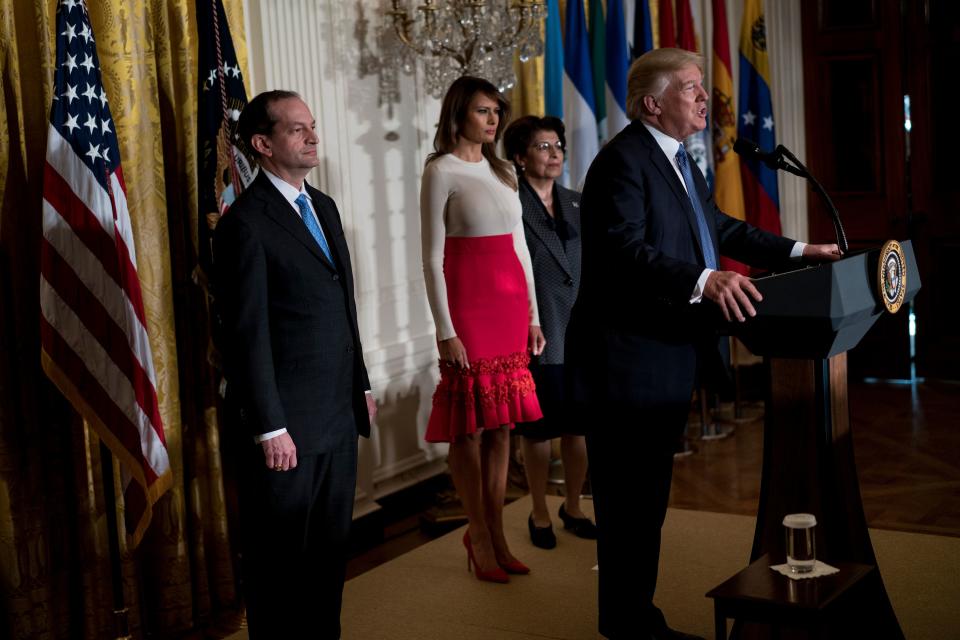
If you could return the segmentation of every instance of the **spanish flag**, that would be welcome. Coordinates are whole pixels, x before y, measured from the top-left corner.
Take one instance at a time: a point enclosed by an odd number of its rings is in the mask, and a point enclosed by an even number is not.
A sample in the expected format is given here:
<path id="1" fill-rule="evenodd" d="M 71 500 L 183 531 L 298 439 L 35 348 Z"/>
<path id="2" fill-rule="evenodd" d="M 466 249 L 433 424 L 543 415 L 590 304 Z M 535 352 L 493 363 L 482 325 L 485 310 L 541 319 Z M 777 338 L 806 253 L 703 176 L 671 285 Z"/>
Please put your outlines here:
<path id="1" fill-rule="evenodd" d="M 746 220 L 739 157 L 732 151 L 737 131 L 737 113 L 733 95 L 729 34 L 727 25 L 726 4 L 723 0 L 712 0 L 713 24 L 713 34 L 711 122 L 714 160 L 714 199 L 719 208 L 730 216 L 742 220 Z M 750 271 L 744 264 L 721 256 L 721 269 L 737 271 L 745 275 Z"/>

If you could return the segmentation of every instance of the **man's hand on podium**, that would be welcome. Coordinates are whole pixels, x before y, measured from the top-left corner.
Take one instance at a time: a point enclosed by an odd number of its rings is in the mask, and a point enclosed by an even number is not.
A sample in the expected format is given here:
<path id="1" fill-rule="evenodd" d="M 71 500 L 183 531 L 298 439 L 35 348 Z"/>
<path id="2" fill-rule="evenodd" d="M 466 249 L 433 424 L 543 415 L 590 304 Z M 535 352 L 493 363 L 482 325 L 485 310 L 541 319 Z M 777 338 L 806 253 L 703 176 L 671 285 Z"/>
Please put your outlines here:
<path id="1" fill-rule="evenodd" d="M 807 244 L 803 250 L 802 257 L 806 260 L 812 262 L 828 262 L 837 260 L 843 257 L 837 244 Z"/>
<path id="2" fill-rule="evenodd" d="M 745 321 L 745 313 L 752 317 L 757 314 L 751 301 L 762 301 L 762 295 L 749 278 L 733 271 L 713 271 L 708 276 L 704 287 L 703 296 L 718 305 L 727 321 L 732 322 L 734 318 L 741 323 Z"/>

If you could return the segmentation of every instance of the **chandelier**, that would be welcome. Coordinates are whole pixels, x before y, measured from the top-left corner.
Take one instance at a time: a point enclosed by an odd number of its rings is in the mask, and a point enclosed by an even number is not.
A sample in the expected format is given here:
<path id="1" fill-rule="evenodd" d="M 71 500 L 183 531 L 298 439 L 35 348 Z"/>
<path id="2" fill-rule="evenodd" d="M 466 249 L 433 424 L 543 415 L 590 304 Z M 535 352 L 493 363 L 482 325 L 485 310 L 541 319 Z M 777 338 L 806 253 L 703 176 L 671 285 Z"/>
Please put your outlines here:
<path id="1" fill-rule="evenodd" d="M 360 75 L 379 74 L 380 104 L 399 102 L 399 70 L 408 75 L 414 74 L 418 59 L 422 62 L 426 91 L 439 100 L 454 80 L 463 75 L 483 76 L 502 91 L 512 88 L 515 83 L 513 62 L 515 51 L 522 62 L 543 53 L 541 27 L 544 15 L 544 2 L 540 0 L 423 0 L 412 15 L 400 0 L 391 0 L 391 7 L 384 11 L 384 21 L 377 36 L 379 57 L 373 55 L 365 44 L 366 20 L 359 16 L 356 35 L 361 40 Z"/>

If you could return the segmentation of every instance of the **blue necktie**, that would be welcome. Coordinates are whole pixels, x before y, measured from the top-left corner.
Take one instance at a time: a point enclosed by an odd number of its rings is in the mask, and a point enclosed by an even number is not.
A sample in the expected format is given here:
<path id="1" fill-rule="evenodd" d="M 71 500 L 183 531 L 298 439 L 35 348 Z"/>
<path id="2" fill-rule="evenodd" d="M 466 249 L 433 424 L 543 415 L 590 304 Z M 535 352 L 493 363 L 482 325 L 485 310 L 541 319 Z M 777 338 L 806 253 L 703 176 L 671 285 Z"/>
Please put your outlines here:
<path id="1" fill-rule="evenodd" d="M 301 217 L 309 232 L 315 240 L 328 260 L 333 264 L 331 252 L 325 236 L 308 204 L 306 194 L 300 194 L 295 201 L 300 211 Z"/>
<path id="2" fill-rule="evenodd" d="M 687 193 L 696 217 L 702 251 L 706 268 L 717 270 L 717 260 L 713 245 L 712 238 L 709 232 L 705 215 L 696 188 L 686 152 L 682 142 L 675 157 L 687 188 Z"/>

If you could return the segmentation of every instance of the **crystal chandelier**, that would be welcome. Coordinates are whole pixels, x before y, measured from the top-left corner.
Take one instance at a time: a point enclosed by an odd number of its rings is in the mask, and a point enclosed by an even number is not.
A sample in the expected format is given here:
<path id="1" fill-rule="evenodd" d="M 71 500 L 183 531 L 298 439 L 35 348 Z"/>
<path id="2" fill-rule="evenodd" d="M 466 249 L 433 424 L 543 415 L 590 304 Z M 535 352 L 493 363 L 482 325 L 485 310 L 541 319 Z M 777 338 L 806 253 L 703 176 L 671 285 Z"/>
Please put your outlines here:
<path id="1" fill-rule="evenodd" d="M 452 82 L 462 75 L 480 76 L 490 81 L 502 91 L 512 88 L 515 83 L 513 63 L 515 51 L 522 62 L 543 53 L 541 27 L 544 15 L 544 2 L 540 0 L 422 0 L 413 17 L 400 0 L 392 0 L 392 7 L 384 12 L 385 20 L 378 35 L 379 60 L 363 47 L 360 64 L 360 75 L 378 73 L 380 80 L 380 102 L 390 104 L 399 101 L 398 70 L 412 76 L 418 59 L 422 61 L 426 88 L 431 97 L 441 98 Z"/>

